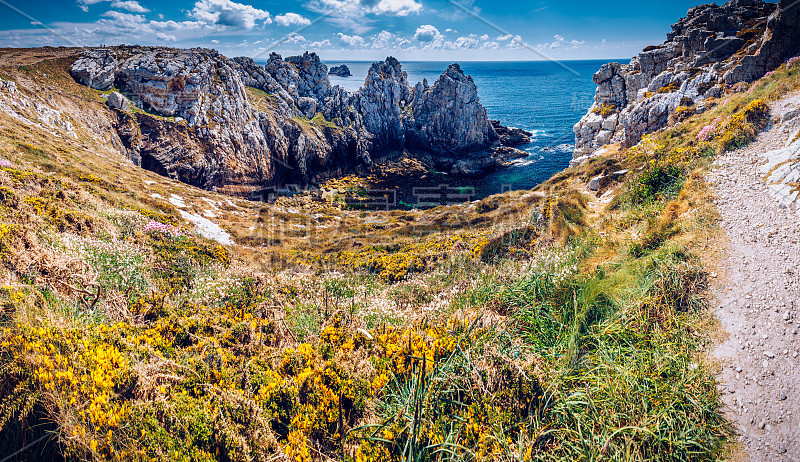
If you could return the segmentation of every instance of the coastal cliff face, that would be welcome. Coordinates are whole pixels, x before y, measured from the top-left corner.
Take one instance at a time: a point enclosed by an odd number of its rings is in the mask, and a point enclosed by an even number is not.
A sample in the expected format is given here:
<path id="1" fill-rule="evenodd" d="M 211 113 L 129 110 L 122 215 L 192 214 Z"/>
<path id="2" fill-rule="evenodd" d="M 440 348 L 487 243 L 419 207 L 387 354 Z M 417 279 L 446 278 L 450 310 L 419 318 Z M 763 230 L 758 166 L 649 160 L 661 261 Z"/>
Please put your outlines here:
<path id="1" fill-rule="evenodd" d="M 313 52 L 284 59 L 273 52 L 264 67 L 247 58 L 228 59 L 212 49 L 185 50 L 154 47 L 120 47 L 85 50 L 70 69 L 77 82 L 100 91 L 115 90 L 109 97 L 109 105 L 117 110 L 117 130 L 128 156 L 143 167 L 199 187 L 242 196 L 266 186 L 291 183 L 307 184 L 316 180 L 372 166 L 373 159 L 408 149 L 442 162 L 454 164 L 460 157 L 483 151 L 497 143 L 498 137 L 478 98 L 476 85 L 457 65 L 451 65 L 432 87 L 426 82 L 411 88 L 399 62 L 391 57 L 372 66 L 361 89 L 353 94 L 329 83 L 327 69 Z M 502 158 L 483 153 L 481 165 L 502 163 Z"/>
<path id="2" fill-rule="evenodd" d="M 686 17 L 674 24 L 664 44 L 648 47 L 628 64 L 610 63 L 604 65 L 592 78 L 598 86 L 592 108 L 575 126 L 576 143 L 573 164 L 584 162 L 593 152 L 610 143 L 620 143 L 627 148 L 637 144 L 645 134 L 661 129 L 671 122 L 670 116 L 677 112 L 688 115 L 705 111 L 705 100 L 721 96 L 726 85 L 754 81 L 800 52 L 800 11 L 784 0 L 777 4 L 766 3 L 760 0 L 733 0 L 723 5 L 702 5 L 690 9 Z M 673 116 L 672 121 L 679 121 L 680 117 Z"/>

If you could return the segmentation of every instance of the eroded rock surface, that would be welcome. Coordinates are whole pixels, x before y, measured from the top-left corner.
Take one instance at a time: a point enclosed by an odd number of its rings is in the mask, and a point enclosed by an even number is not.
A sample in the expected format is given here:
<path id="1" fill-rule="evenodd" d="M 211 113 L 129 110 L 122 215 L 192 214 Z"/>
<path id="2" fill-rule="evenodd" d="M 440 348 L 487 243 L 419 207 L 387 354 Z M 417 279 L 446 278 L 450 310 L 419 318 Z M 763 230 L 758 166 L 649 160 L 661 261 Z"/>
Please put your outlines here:
<path id="1" fill-rule="evenodd" d="M 754 0 L 733 0 L 721 6 L 714 4 L 697 6 L 689 10 L 687 16 L 675 23 L 663 44 L 647 48 L 627 64 L 611 63 L 603 65 L 593 78 L 598 86 L 592 108 L 575 126 L 576 143 L 573 164 L 583 162 L 595 151 L 609 143 L 620 143 L 627 147 L 637 144 L 645 134 L 659 130 L 670 123 L 670 116 L 680 107 L 688 108 L 693 113 L 703 111 L 706 99 L 722 96 L 726 85 L 754 81 L 792 57 L 800 54 L 800 11 L 786 0 L 777 4 Z"/>
<path id="2" fill-rule="evenodd" d="M 284 59 L 273 52 L 263 67 L 248 58 L 228 58 L 211 49 L 178 49 L 134 46 L 85 50 L 72 66 L 71 73 L 78 82 L 99 90 L 117 89 L 120 93 L 109 98 L 109 105 L 120 110 L 118 130 L 128 155 L 148 169 L 200 187 L 244 196 L 266 186 L 291 183 L 305 184 L 324 178 L 372 166 L 373 159 L 410 149 L 435 163 L 453 167 L 463 158 L 473 159 L 472 165 L 503 165 L 503 156 L 491 151 L 500 141 L 479 99 L 476 85 L 455 63 L 431 86 L 424 82 L 411 87 L 399 62 L 393 58 L 373 64 L 361 89 L 353 94 L 329 83 L 327 68 L 313 52 Z M 143 110 L 126 113 L 125 101 Z"/>

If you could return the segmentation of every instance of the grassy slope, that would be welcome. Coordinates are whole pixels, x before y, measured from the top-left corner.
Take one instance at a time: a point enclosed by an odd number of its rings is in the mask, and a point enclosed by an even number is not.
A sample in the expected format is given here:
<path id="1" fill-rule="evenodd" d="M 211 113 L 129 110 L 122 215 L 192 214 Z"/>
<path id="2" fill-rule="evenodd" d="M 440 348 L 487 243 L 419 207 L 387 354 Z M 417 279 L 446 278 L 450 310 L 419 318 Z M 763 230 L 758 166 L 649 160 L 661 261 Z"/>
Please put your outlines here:
<path id="1" fill-rule="evenodd" d="M 723 456 L 731 429 L 720 413 L 713 374 L 701 355 L 712 326 L 704 307 L 707 278 L 702 266 L 715 235 L 714 211 L 701 175 L 712 153 L 749 141 L 766 117 L 756 99 L 778 97 L 798 85 L 797 72 L 783 69 L 747 92 L 733 94 L 709 112 L 649 138 L 641 145 L 563 172 L 533 191 L 494 196 L 479 203 L 410 212 L 364 212 L 343 209 L 337 195 L 301 196 L 272 206 L 222 198 L 133 168 L 85 129 L 87 121 L 71 113 L 81 137 L 75 142 L 26 126 L 2 114 L 0 148 L 15 166 L 0 173 L 0 252 L 3 260 L 0 323 L 0 453 L 9 453 L 35 441 L 19 458 L 210 460 L 266 460 L 282 454 L 296 460 L 316 459 L 711 460 Z M 28 71 L 3 70 L 4 76 L 34 83 L 56 77 L 68 103 L 102 121 L 109 116 L 94 94 L 65 79 L 63 61 L 34 63 Z M 226 249 L 191 234 L 168 199 L 173 193 L 186 202 L 188 210 L 202 214 L 213 201 L 216 220 L 242 245 Z M 631 168 L 625 182 L 606 185 L 600 198 L 588 195 L 584 185 L 595 173 Z M 706 143 L 696 135 L 719 116 L 718 128 Z M 153 231 L 152 221 L 175 224 L 174 233 Z"/>

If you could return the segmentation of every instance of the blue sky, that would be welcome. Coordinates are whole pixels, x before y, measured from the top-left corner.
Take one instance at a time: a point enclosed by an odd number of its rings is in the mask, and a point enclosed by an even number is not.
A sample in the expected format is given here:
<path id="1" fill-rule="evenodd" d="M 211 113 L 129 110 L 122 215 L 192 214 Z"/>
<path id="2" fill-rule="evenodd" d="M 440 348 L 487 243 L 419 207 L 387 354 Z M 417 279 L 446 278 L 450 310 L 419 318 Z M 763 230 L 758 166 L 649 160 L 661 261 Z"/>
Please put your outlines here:
<path id="1" fill-rule="evenodd" d="M 315 50 L 324 60 L 378 60 L 392 54 L 402 60 L 508 60 L 629 58 L 646 46 L 662 42 L 673 23 L 697 2 L 682 0 L 626 0 L 607 2 L 592 0 L 533 0 L 527 1 L 459 0 L 458 7 L 448 0 L 287 0 L 281 1 L 235 0 L 4 0 L 0 5 L 0 43 L 1 47 L 138 44 L 217 48 L 225 55 L 263 57 L 273 50 L 285 55 Z"/>

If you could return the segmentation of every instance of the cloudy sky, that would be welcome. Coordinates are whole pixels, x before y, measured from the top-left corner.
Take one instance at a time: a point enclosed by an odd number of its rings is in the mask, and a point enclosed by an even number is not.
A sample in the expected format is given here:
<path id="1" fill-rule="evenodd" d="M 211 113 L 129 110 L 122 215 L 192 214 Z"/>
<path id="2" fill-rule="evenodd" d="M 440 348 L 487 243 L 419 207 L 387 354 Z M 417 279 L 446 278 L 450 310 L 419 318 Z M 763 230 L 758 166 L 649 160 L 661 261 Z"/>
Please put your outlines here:
<path id="1" fill-rule="evenodd" d="M 628 58 L 647 45 L 662 42 L 672 23 L 698 2 L 683 0 L 625 0 L 606 2 L 591 0 L 539 0 L 517 1 L 478 0 L 96 0 L 0 0 L 0 47 L 139 44 L 215 48 L 229 56 L 265 57 L 272 50 L 287 55 L 309 50 L 318 52 L 324 60 L 378 60 L 390 55 L 406 60 L 507 60 Z"/>

